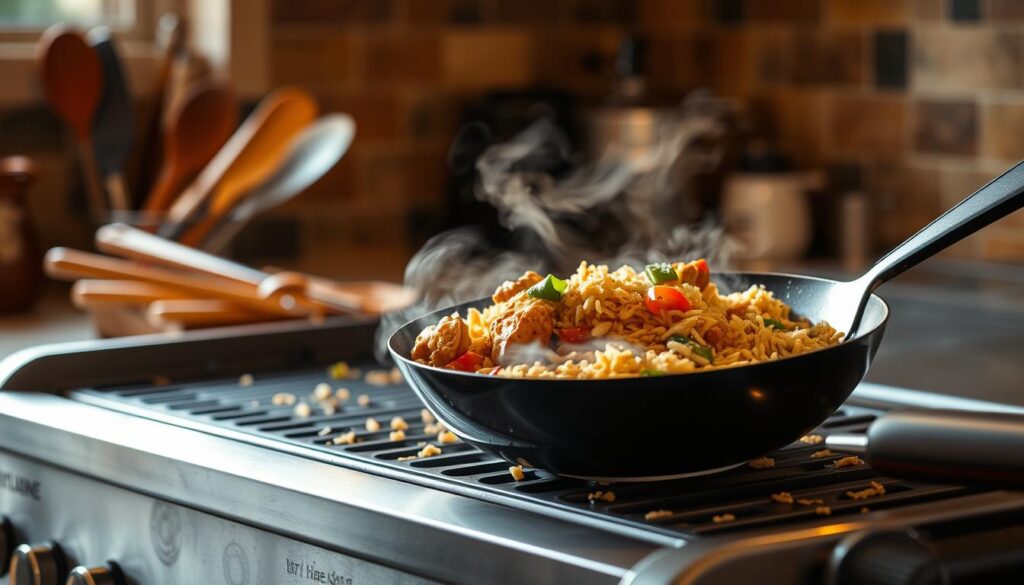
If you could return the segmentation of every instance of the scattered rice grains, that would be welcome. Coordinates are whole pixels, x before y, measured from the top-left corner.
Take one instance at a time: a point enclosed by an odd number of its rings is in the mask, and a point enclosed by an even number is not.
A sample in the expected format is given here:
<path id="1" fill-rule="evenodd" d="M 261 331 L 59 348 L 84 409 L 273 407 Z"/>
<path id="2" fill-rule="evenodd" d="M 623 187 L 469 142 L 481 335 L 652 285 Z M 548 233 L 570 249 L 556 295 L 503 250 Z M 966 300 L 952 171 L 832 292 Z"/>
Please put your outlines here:
<path id="1" fill-rule="evenodd" d="M 364 407 L 369 405 L 371 401 L 369 396 L 365 394 L 362 394 L 357 397 L 357 404 Z"/>
<path id="2" fill-rule="evenodd" d="M 254 375 L 247 373 L 240 376 L 238 382 L 239 386 L 244 387 L 251 387 L 254 383 Z"/>
<path id="3" fill-rule="evenodd" d="M 443 444 L 448 444 L 455 443 L 459 441 L 458 437 L 453 433 L 447 430 L 443 430 L 438 433 L 437 439 L 438 443 Z"/>
<path id="4" fill-rule="evenodd" d="M 835 461 L 834 466 L 837 469 L 847 467 L 863 465 L 864 461 L 857 456 L 849 456 L 841 458 Z"/>
<path id="5" fill-rule="evenodd" d="M 389 441 L 400 441 L 406 438 L 405 432 L 402 430 L 392 430 L 389 435 Z"/>
<path id="6" fill-rule="evenodd" d="M 797 503 L 804 506 L 823 505 L 824 501 L 821 499 L 816 499 L 803 498 L 796 500 Z"/>
<path id="7" fill-rule="evenodd" d="M 775 466 L 775 460 L 770 457 L 760 457 L 755 459 L 748 461 L 748 466 L 755 469 L 762 469 L 771 468 Z"/>
<path id="8" fill-rule="evenodd" d="M 313 398 L 318 401 L 324 401 L 329 399 L 332 394 L 332 390 L 330 384 L 325 382 L 321 382 L 314 387 L 313 394 Z"/>
<path id="9" fill-rule="evenodd" d="M 365 427 L 367 431 L 372 432 L 376 432 L 381 430 L 381 426 L 379 422 L 373 417 L 368 417 L 365 422 Z"/>
<path id="10" fill-rule="evenodd" d="M 824 439 L 822 435 L 816 434 L 809 434 L 801 437 L 800 442 L 805 444 L 812 445 L 817 445 L 822 443 Z"/>
<path id="11" fill-rule="evenodd" d="M 324 436 L 329 434 L 332 432 L 332 428 L 329 426 L 322 428 L 318 433 L 317 432 L 318 436 Z"/>
<path id="12" fill-rule="evenodd" d="M 347 388 L 341 387 L 335 392 L 335 396 L 339 401 L 343 402 L 347 401 L 350 397 L 350 392 Z"/>
<path id="13" fill-rule="evenodd" d="M 306 418 L 312 415 L 312 409 L 308 403 L 304 402 L 300 402 L 295 406 L 293 411 L 295 415 L 300 418 Z"/>
<path id="14" fill-rule="evenodd" d="M 674 513 L 670 510 L 662 509 L 657 510 L 653 510 L 648 512 L 643 516 L 646 521 L 654 521 L 666 518 L 672 516 Z"/>
<path id="15" fill-rule="evenodd" d="M 297 399 L 295 395 L 290 393 L 280 392 L 273 395 L 271 401 L 273 405 L 281 406 L 283 405 L 287 406 L 291 406 L 295 404 Z"/>
<path id="16" fill-rule="evenodd" d="M 830 506 L 819 506 L 815 508 L 815 514 L 825 516 L 830 516 L 832 512 Z"/>
<path id="17" fill-rule="evenodd" d="M 815 459 L 820 458 L 831 457 L 833 454 L 830 449 L 822 449 L 811 454 L 810 457 Z"/>
<path id="18" fill-rule="evenodd" d="M 735 521 L 736 518 L 734 514 L 728 513 L 720 515 L 715 515 L 712 519 L 713 523 L 718 524 Z"/>
<path id="19" fill-rule="evenodd" d="M 793 504 L 794 500 L 793 495 L 789 492 L 779 492 L 781 493 L 772 494 L 771 499 L 778 503 L 787 504 Z"/>
<path id="20" fill-rule="evenodd" d="M 608 503 L 613 503 L 616 499 L 614 492 L 610 491 L 595 491 L 595 492 L 588 493 L 587 500 L 592 503 L 594 502 L 601 501 Z"/>
<path id="21" fill-rule="evenodd" d="M 430 457 L 442 454 L 442 449 L 432 444 L 427 444 L 418 452 L 417 457 Z"/>
<path id="22" fill-rule="evenodd" d="M 391 379 L 390 372 L 386 370 L 373 370 L 366 373 L 364 377 L 364 382 L 374 386 L 385 386 L 391 383 Z"/>
<path id="23" fill-rule="evenodd" d="M 523 469 L 521 465 L 517 465 L 515 466 L 509 466 L 508 470 L 510 474 L 516 482 L 522 481 L 525 477 Z"/>
<path id="24" fill-rule="evenodd" d="M 403 431 L 408 429 L 409 427 L 408 423 L 401 416 L 396 416 L 391 419 L 390 424 L 390 428 L 393 430 L 399 430 Z"/>
<path id="25" fill-rule="evenodd" d="M 884 485 L 875 481 L 871 481 L 869 487 L 858 491 L 847 491 L 846 495 L 854 500 L 862 500 L 877 496 L 885 495 L 886 489 Z"/>
<path id="26" fill-rule="evenodd" d="M 428 424 L 435 422 L 436 420 L 430 411 L 425 408 L 420 411 L 420 416 L 423 423 Z"/>
<path id="27" fill-rule="evenodd" d="M 333 439 L 332 443 L 336 445 L 351 445 L 356 443 L 357 439 L 355 431 L 349 431 L 338 436 Z"/>

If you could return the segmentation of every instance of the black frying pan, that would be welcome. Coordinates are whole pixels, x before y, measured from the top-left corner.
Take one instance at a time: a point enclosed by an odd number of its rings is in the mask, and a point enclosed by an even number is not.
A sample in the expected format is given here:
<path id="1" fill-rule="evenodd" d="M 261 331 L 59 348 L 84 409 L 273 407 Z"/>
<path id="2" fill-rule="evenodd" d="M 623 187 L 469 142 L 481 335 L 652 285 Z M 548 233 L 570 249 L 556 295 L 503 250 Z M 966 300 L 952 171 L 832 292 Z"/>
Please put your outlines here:
<path id="1" fill-rule="evenodd" d="M 668 376 L 597 380 L 506 379 L 427 366 L 408 359 L 418 333 L 447 314 L 489 304 L 487 298 L 432 313 L 403 326 L 389 339 L 389 350 L 411 386 L 429 408 L 449 428 L 466 441 L 511 461 L 569 476 L 620 480 L 653 479 L 712 472 L 737 465 L 794 441 L 818 425 L 840 406 L 863 378 L 879 346 L 890 308 L 870 291 L 915 264 L 1024 205 L 1024 163 L 1019 163 L 921 230 L 873 266 L 861 279 L 848 283 L 795 275 L 735 273 L 718 275 L 713 279 L 727 292 L 762 283 L 797 313 L 815 322 L 825 319 L 842 331 L 855 332 L 839 345 L 799 356 L 747 366 Z"/>

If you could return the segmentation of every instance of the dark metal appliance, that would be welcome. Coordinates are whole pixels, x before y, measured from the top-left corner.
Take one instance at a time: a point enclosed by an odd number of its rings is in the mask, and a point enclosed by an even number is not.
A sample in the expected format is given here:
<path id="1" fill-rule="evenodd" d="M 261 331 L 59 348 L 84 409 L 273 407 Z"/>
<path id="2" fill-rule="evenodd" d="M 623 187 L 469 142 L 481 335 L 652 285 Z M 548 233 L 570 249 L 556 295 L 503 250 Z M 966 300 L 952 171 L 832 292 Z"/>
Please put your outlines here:
<path id="1" fill-rule="evenodd" d="M 1024 496 L 1012 492 L 927 484 L 883 477 L 866 465 L 836 466 L 839 456 L 810 457 L 824 446 L 798 442 L 773 453 L 774 467 L 757 469 L 746 466 L 719 474 L 669 482 L 598 485 L 530 470 L 517 483 L 505 463 L 464 443 L 444 444 L 440 456 L 406 459 L 435 437 L 423 434 L 419 400 L 402 384 L 373 385 L 361 380 L 330 381 L 348 388 L 352 397 L 335 413 L 296 417 L 293 405 L 275 405 L 272 396 L 283 391 L 305 398 L 327 377 L 325 366 L 340 359 L 368 371 L 375 323 L 338 319 L 321 326 L 282 323 L 186 335 L 176 339 L 150 337 L 50 346 L 17 353 L 0 366 L 0 443 L 0 511 L 5 518 L 0 554 L 16 557 L 17 583 L 63 583 L 70 568 L 81 565 L 73 583 L 188 584 L 324 583 L 339 584 L 447 582 L 456 583 L 856 583 L 856 577 L 886 567 L 892 583 L 1011 581 L 1024 572 Z M 862 383 L 847 403 L 814 432 L 821 434 L 860 432 L 881 412 L 904 405 L 1012 411 L 1023 409 Z M 387 420 L 400 415 L 410 423 L 404 440 L 389 441 Z M 850 496 L 874 482 L 884 485 L 886 493 L 863 500 Z M 331 438 L 355 428 L 359 443 L 335 446 Z M 381 432 L 363 430 L 368 415 L 386 424 Z M 792 505 L 771 499 L 782 491 L 793 495 Z M 743 428 L 721 428 L 722 437 L 743 434 Z M 251 386 L 238 383 L 245 372 L 255 377 Z M 34 567 L 43 581 L 30 581 Z"/>

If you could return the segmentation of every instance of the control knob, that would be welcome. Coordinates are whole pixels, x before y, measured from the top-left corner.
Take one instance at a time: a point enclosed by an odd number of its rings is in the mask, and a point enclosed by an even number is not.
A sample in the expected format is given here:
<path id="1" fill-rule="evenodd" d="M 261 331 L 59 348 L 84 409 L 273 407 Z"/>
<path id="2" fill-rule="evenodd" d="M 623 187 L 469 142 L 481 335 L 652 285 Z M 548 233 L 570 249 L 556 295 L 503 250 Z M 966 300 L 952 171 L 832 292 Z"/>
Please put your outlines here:
<path id="1" fill-rule="evenodd" d="M 10 564 L 10 585 L 60 585 L 61 579 L 66 573 L 65 562 L 63 553 L 58 544 L 51 542 L 33 545 L 27 544 L 20 545 L 15 549 Z"/>

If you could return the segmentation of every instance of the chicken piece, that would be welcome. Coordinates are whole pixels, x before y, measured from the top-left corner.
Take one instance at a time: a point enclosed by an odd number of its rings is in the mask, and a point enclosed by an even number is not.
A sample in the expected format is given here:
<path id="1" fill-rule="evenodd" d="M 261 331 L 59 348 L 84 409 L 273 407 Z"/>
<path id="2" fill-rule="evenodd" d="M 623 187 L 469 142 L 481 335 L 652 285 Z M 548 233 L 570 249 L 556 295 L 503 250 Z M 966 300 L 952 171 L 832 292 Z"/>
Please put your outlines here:
<path id="1" fill-rule="evenodd" d="M 492 321 L 489 331 L 493 346 L 492 351 L 492 360 L 497 364 L 504 364 L 503 359 L 511 344 L 527 344 L 536 341 L 546 345 L 550 339 L 553 332 L 554 309 L 544 301 L 537 300 L 519 306 L 506 312 Z"/>
<path id="2" fill-rule="evenodd" d="M 468 326 L 457 314 L 452 314 L 441 319 L 437 326 L 427 328 L 418 336 L 412 352 L 413 359 L 424 361 L 433 366 L 443 367 L 469 349 L 471 342 Z"/>
<path id="3" fill-rule="evenodd" d="M 508 300 L 520 292 L 543 280 L 543 277 L 534 271 L 528 271 L 515 281 L 505 281 L 495 292 L 492 296 L 492 300 L 496 303 L 500 303 Z"/>
<path id="4" fill-rule="evenodd" d="M 701 259 L 683 264 L 679 272 L 681 282 L 695 286 L 702 290 L 710 283 L 710 274 L 705 260 Z"/>

